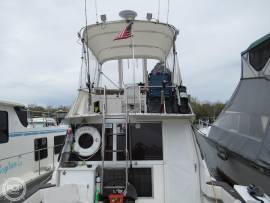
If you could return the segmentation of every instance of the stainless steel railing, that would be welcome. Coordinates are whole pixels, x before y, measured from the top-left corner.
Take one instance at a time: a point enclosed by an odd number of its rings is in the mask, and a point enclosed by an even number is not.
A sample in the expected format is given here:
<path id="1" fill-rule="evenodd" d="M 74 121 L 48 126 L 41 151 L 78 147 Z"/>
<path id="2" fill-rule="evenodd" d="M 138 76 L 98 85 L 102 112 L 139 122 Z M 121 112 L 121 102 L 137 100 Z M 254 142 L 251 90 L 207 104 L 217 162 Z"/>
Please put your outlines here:
<path id="1" fill-rule="evenodd" d="M 7 161 L 17 158 L 18 158 L 22 159 L 23 157 L 28 156 L 32 154 L 33 154 L 33 160 L 34 164 L 36 163 L 35 158 L 35 154 L 38 153 L 38 171 L 39 175 L 41 174 L 42 166 L 42 162 L 46 162 L 45 161 L 50 164 L 51 162 L 47 160 L 50 160 L 50 157 L 48 156 L 53 156 L 51 157 L 52 163 L 52 170 L 56 169 L 55 168 L 55 156 L 60 156 L 61 154 L 62 148 L 61 149 L 59 153 L 55 154 L 55 148 L 57 147 L 63 147 L 65 145 L 63 144 L 59 144 L 57 145 L 51 146 L 34 150 L 28 152 L 22 153 L 15 155 L 10 156 L 3 158 L 0 159 L 0 164 Z M 43 159 L 41 159 L 41 151 L 45 151 L 43 150 L 47 150 L 47 155 L 47 157 Z M 48 152 L 52 152 L 50 153 L 48 153 Z"/>

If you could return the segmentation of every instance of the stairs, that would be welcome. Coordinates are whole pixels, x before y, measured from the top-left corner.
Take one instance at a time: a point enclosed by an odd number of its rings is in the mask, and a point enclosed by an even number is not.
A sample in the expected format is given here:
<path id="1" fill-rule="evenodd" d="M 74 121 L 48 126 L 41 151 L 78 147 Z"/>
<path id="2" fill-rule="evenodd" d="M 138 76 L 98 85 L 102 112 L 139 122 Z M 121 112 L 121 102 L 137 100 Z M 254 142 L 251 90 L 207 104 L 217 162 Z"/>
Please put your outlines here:
<path id="1" fill-rule="evenodd" d="M 102 142 L 101 157 L 102 163 L 100 175 L 101 177 L 101 186 L 100 190 L 103 197 L 107 196 L 114 191 L 121 191 L 124 193 L 126 193 L 128 186 L 128 172 L 129 162 L 128 141 L 128 131 L 129 115 L 127 105 L 127 97 L 125 94 L 125 98 L 126 108 L 125 115 L 123 115 L 117 118 L 118 119 L 123 120 L 125 125 L 125 132 L 115 134 L 118 135 L 124 135 L 125 137 L 125 149 L 117 150 L 105 150 L 105 126 L 111 122 L 109 122 L 112 118 L 107 117 L 107 104 L 106 87 L 104 90 L 104 98 L 102 116 Z M 125 156 L 125 168 L 118 169 L 112 168 L 106 168 L 104 163 L 105 159 L 105 153 L 107 153 L 108 152 L 124 152 Z"/>

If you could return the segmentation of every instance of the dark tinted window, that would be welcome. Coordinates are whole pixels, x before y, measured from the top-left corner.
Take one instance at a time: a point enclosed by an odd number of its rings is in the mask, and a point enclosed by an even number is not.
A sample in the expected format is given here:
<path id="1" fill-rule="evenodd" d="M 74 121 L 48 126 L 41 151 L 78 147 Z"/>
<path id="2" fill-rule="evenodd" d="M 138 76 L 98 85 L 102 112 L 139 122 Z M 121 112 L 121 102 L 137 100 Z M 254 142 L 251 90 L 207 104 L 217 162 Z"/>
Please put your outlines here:
<path id="1" fill-rule="evenodd" d="M 62 136 L 55 136 L 54 139 L 54 154 L 59 154 L 61 151 L 65 141 L 65 137 L 67 136 L 64 135 L 60 135 Z"/>
<path id="2" fill-rule="evenodd" d="M 125 160 L 125 152 L 124 154 L 126 140 L 125 137 L 126 133 L 125 132 L 125 124 L 119 124 L 118 123 L 117 128 L 119 128 L 119 133 L 117 137 L 117 150 L 121 150 L 121 152 L 117 152 L 117 160 Z M 128 151 L 130 147 L 129 137 L 128 135 L 128 141 L 129 145 L 128 146 Z"/>
<path id="3" fill-rule="evenodd" d="M 250 64 L 252 65 L 255 70 L 259 71 L 263 69 L 263 68 L 266 64 L 270 57 L 270 39 L 266 40 L 266 41 L 250 50 L 249 55 Z"/>
<path id="4" fill-rule="evenodd" d="M 4 111 L 0 111 L 0 143 L 7 143 L 9 138 L 8 133 L 8 113 Z"/>
<path id="5" fill-rule="evenodd" d="M 39 138 L 34 140 L 35 157 L 35 161 L 41 160 L 42 159 L 47 158 L 48 154 L 47 143 L 47 138 Z"/>
<path id="6" fill-rule="evenodd" d="M 14 109 L 21 123 L 24 127 L 27 127 L 28 123 L 27 118 L 27 109 L 24 107 L 14 107 Z"/>
<path id="7" fill-rule="evenodd" d="M 129 180 L 132 185 L 136 188 L 136 191 L 138 195 L 138 197 L 152 197 L 152 172 L 151 168 L 133 168 L 129 170 Z"/>
<path id="8" fill-rule="evenodd" d="M 163 158 L 162 139 L 162 130 L 161 123 L 138 123 L 134 124 L 130 124 L 129 127 L 129 133 L 130 139 L 128 149 L 131 147 L 131 150 L 129 150 L 131 154 L 132 160 L 162 160 Z M 125 147 L 125 137 L 123 134 L 122 136 L 118 136 L 117 141 L 118 149 L 124 149 Z M 120 160 L 125 160 L 124 153 L 118 153 L 118 155 L 117 159 Z"/>

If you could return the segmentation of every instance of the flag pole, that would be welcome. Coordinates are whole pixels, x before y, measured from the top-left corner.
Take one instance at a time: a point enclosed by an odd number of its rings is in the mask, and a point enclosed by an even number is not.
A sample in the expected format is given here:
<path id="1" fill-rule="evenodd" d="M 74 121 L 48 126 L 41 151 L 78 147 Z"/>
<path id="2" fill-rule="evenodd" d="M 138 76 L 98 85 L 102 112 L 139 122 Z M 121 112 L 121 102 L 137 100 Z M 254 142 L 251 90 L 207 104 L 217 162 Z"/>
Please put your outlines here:
<path id="1" fill-rule="evenodd" d="M 133 94 L 134 93 L 133 97 L 134 101 L 133 101 L 134 103 L 133 104 L 135 109 L 135 57 L 134 44 L 134 40 L 133 29 L 131 29 L 131 38 L 132 52 L 133 67 L 133 92 L 134 90 Z"/>

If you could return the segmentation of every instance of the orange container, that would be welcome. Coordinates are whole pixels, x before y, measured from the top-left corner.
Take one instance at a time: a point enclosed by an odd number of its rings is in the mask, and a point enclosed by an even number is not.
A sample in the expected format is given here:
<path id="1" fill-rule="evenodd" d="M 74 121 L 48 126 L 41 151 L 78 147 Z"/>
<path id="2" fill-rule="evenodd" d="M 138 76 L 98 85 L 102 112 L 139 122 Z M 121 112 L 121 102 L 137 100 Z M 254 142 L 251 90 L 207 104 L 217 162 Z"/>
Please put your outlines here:
<path id="1" fill-rule="evenodd" d="M 124 203 L 124 195 L 122 194 L 110 194 L 109 197 L 110 203 Z"/>

